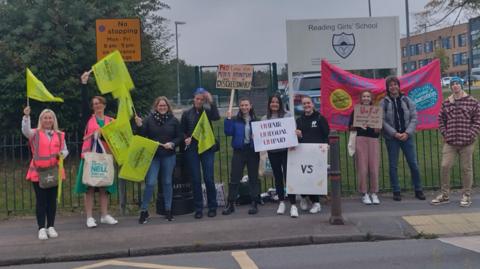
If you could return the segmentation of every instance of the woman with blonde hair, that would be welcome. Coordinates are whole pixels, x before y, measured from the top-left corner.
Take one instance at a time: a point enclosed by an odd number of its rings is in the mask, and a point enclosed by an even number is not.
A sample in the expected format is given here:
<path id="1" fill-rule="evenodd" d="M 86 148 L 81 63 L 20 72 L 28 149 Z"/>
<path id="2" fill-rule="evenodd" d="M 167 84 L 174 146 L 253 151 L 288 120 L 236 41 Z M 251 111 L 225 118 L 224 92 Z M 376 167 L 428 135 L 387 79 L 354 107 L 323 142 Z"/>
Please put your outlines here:
<path id="1" fill-rule="evenodd" d="M 36 197 L 36 216 L 38 227 L 38 239 L 43 240 L 59 237 L 54 227 L 57 203 L 57 197 L 58 185 L 54 184 L 43 185 L 42 175 L 42 171 L 53 168 L 52 171 L 55 171 L 55 166 L 58 169 L 59 158 L 65 158 L 68 154 L 68 150 L 65 141 L 65 133 L 59 131 L 57 119 L 55 113 L 49 109 L 44 109 L 39 116 L 38 125 L 37 129 L 31 129 L 30 114 L 31 110 L 28 105 L 24 110 L 24 116 L 22 122 L 22 132 L 29 140 L 32 156 L 26 179 L 32 182 Z M 65 180 L 65 173 L 62 169 L 62 180 Z M 52 174 L 55 178 L 58 174 L 58 172 Z"/>
<path id="2" fill-rule="evenodd" d="M 162 186 L 164 200 L 165 214 L 165 218 L 169 221 L 174 220 L 171 212 L 173 193 L 172 179 L 173 173 L 176 163 L 176 157 L 175 148 L 182 140 L 182 132 L 180 127 L 180 123 L 173 114 L 169 100 L 164 95 L 156 98 L 153 104 L 151 113 L 143 120 L 139 117 L 135 115 L 135 122 L 138 128 L 138 133 L 143 136 L 160 143 L 146 176 L 145 187 L 143 196 L 139 221 L 140 224 L 145 224 L 149 218 L 148 207 L 153 194 L 154 188 L 158 180 L 158 175 L 160 172 L 160 178 Z"/>

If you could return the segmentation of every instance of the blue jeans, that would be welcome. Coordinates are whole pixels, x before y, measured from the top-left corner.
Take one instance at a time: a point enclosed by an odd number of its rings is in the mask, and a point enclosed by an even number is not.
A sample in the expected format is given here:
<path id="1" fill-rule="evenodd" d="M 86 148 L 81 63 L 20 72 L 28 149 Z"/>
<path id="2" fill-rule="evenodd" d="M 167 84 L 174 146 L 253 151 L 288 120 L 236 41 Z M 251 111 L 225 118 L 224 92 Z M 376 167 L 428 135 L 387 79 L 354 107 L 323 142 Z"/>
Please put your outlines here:
<path id="1" fill-rule="evenodd" d="M 170 156 L 155 156 L 153 159 L 149 169 L 147 173 L 146 178 L 145 186 L 141 208 L 143 210 L 147 210 L 151 199 L 153 194 L 154 189 L 158 180 L 158 175 L 160 171 L 160 176 L 162 187 L 164 199 L 165 210 L 171 210 L 173 193 L 172 181 L 173 173 L 176 163 L 176 155 L 174 154 Z"/>
<path id="2" fill-rule="evenodd" d="M 201 154 L 198 154 L 198 148 L 196 144 L 192 143 L 189 148 L 185 152 L 185 158 L 188 164 L 192 179 L 194 204 L 195 211 L 198 212 L 203 210 L 203 198 L 200 166 L 201 164 L 203 175 L 203 179 L 205 183 L 207 196 L 207 202 L 209 210 L 215 210 L 217 206 L 216 192 L 214 178 L 214 158 L 215 152 L 211 149 L 206 151 Z"/>
<path id="3" fill-rule="evenodd" d="M 389 172 L 391 185 L 393 192 L 400 192 L 400 187 L 398 177 L 398 165 L 399 153 L 400 147 L 404 154 L 408 164 L 412 178 L 412 183 L 414 187 L 415 191 L 421 191 L 422 189 L 419 170 L 417 162 L 414 138 L 410 137 L 405 141 L 401 141 L 395 138 L 389 139 L 385 139 L 385 141 L 388 153 L 389 165 Z"/>

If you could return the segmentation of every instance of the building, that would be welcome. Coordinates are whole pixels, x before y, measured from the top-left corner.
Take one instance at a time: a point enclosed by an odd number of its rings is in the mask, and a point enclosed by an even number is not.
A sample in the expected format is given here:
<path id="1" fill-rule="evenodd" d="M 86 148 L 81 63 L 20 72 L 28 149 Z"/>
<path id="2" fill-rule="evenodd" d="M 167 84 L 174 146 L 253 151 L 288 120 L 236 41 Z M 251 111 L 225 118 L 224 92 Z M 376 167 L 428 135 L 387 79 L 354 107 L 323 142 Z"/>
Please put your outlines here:
<path id="1" fill-rule="evenodd" d="M 401 52 L 402 72 L 405 74 L 415 70 L 431 62 L 434 57 L 435 50 L 439 48 L 444 48 L 449 60 L 449 67 L 441 76 L 457 76 L 464 77 L 468 72 L 468 61 L 470 53 L 471 35 L 472 30 L 469 30 L 469 26 L 475 18 L 468 23 L 460 24 L 432 31 L 410 36 L 410 41 L 407 47 L 407 37 L 401 39 Z M 475 57 L 472 59 L 476 59 L 477 65 L 480 65 L 480 46 Z M 480 20 L 477 20 L 477 29 L 480 29 Z"/>

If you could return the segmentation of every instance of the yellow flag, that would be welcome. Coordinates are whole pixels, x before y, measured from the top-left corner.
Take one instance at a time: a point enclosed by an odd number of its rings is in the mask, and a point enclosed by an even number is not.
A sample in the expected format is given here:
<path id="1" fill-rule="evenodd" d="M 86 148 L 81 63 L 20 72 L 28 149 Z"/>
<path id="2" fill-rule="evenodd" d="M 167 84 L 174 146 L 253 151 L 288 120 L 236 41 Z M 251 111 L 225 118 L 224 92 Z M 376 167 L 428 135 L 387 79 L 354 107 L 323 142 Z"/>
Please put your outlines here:
<path id="1" fill-rule="evenodd" d="M 116 50 L 105 57 L 94 65 L 92 68 L 96 79 L 97 85 L 101 93 L 104 94 L 109 93 L 115 91 L 130 90 L 134 88 L 134 85 L 125 63 L 119 51 Z M 115 94 L 114 97 L 119 95 Z"/>
<path id="2" fill-rule="evenodd" d="M 31 71 L 27 68 L 26 70 L 27 92 L 27 97 L 38 101 L 45 102 L 64 102 L 64 100 L 63 99 L 58 97 L 54 97 L 46 88 L 42 82 L 35 77 Z"/>
<path id="3" fill-rule="evenodd" d="M 127 156 L 130 143 L 133 136 L 132 128 L 128 119 L 122 118 L 118 118 L 101 128 L 101 132 L 113 154 L 118 164 L 122 165 Z"/>
<path id="4" fill-rule="evenodd" d="M 155 141 L 136 135 L 132 137 L 128 150 L 127 157 L 124 162 L 121 168 L 119 175 L 120 178 L 132 181 L 139 182 L 144 180 L 153 158 L 157 150 L 159 143 Z"/>
<path id="5" fill-rule="evenodd" d="M 122 96 L 118 96 L 118 100 L 117 119 L 124 119 L 127 121 L 129 121 L 133 115 L 134 114 L 133 109 L 133 101 L 131 97 L 130 92 L 126 89 Z"/>
<path id="6" fill-rule="evenodd" d="M 58 182 L 57 199 L 57 203 L 60 204 L 61 200 L 62 193 L 63 189 L 62 187 L 63 179 L 64 159 L 63 154 L 60 154 L 59 158 L 58 169 Z"/>
<path id="7" fill-rule="evenodd" d="M 198 153 L 200 154 L 209 149 L 214 145 L 215 145 L 215 139 L 213 131 L 205 111 L 203 111 L 196 125 L 192 134 L 192 137 L 196 139 L 198 142 Z"/>

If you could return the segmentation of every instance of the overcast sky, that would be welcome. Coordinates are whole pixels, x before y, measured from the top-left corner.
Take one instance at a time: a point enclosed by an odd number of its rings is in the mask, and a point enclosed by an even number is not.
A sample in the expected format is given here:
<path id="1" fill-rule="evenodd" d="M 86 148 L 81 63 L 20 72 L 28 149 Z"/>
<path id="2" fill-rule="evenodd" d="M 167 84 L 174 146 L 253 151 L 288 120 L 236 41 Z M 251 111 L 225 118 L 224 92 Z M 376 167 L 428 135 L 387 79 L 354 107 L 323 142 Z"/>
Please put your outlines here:
<path id="1" fill-rule="evenodd" d="M 179 26 L 179 57 L 191 65 L 207 65 L 253 63 L 276 62 L 280 64 L 286 63 L 286 38 L 285 21 L 289 19 L 310 19 L 360 17 L 368 17 L 368 0 L 225 0 L 164 0 L 172 9 L 162 11 L 162 16 L 170 20 L 172 33 L 175 34 L 174 21 L 183 21 L 187 24 Z M 405 0 L 371 0 L 372 16 L 398 16 L 400 24 L 400 34 L 406 34 L 405 9 Z M 421 11 L 428 0 L 409 0 L 411 32 L 414 28 L 413 13 Z"/>

